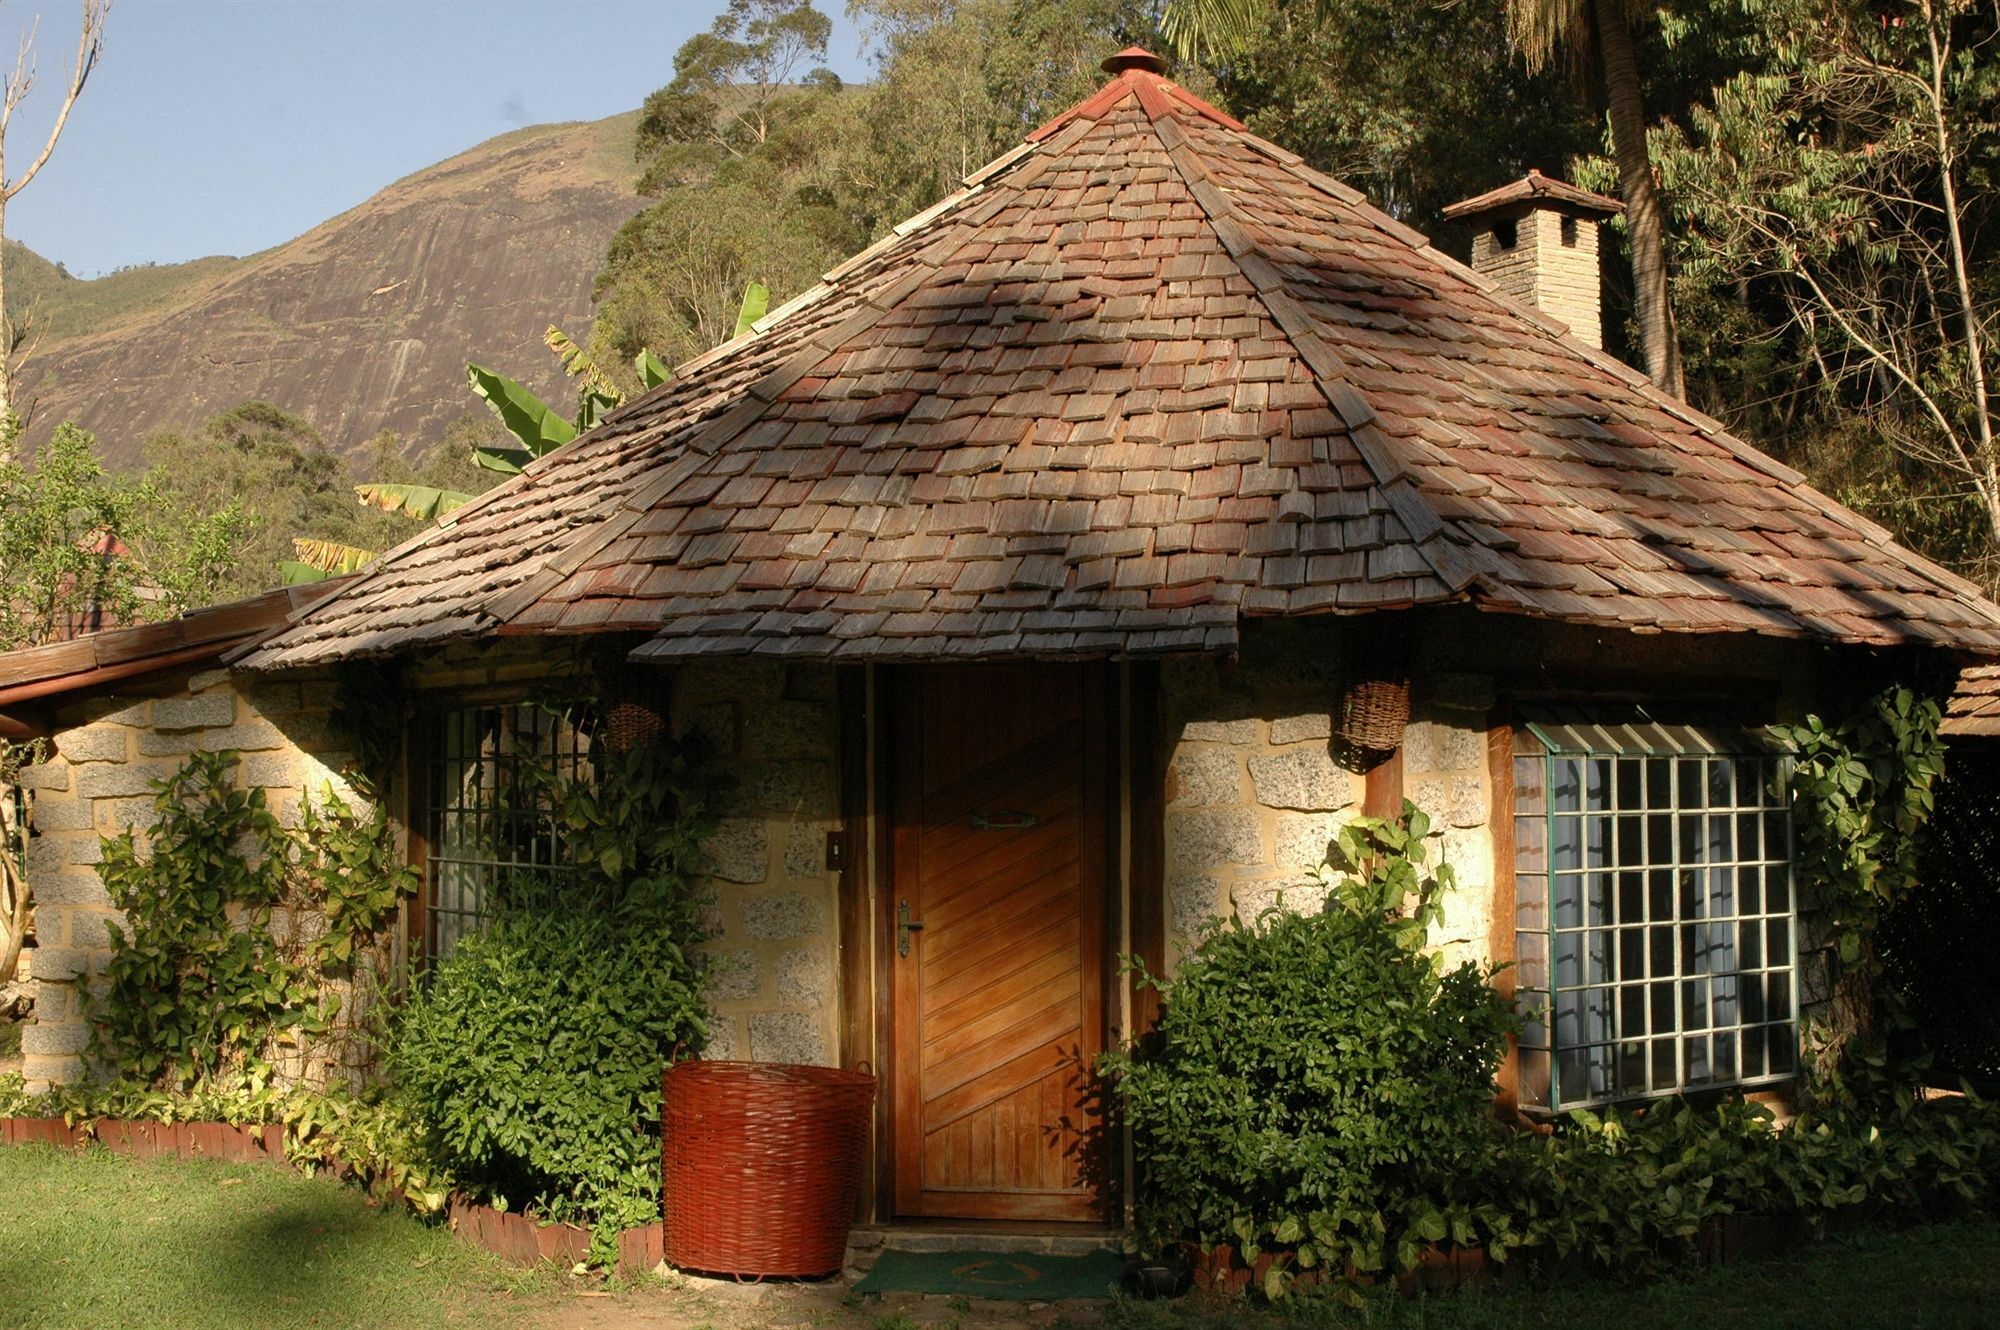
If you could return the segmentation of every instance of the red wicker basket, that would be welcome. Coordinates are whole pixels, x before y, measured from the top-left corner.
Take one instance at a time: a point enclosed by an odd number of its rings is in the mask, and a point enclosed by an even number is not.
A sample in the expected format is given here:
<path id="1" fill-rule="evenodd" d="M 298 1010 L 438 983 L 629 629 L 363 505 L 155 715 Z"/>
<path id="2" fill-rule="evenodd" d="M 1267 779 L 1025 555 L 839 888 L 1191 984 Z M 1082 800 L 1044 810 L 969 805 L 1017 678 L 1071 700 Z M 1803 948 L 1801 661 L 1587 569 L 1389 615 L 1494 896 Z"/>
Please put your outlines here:
<path id="1" fill-rule="evenodd" d="M 824 1067 L 766 1063 L 690 1061 L 673 1065 L 665 1072 L 663 1118 L 665 1255 L 676 1268 L 744 1276 L 819 1277 L 840 1271 L 855 1207 L 876 1082 L 871 1074 Z"/>

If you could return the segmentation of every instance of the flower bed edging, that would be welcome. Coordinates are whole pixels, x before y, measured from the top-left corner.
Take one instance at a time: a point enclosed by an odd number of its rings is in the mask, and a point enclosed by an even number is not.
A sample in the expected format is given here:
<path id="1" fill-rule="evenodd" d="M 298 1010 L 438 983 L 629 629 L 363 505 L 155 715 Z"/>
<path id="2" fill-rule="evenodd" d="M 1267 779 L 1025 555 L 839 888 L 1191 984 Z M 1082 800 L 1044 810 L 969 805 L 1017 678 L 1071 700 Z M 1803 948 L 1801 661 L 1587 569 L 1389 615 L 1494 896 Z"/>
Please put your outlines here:
<path id="1" fill-rule="evenodd" d="M 447 1224 L 456 1237 L 516 1265 L 532 1266 L 551 1261 L 569 1267 L 586 1260 L 590 1254 L 591 1230 L 573 1224 L 545 1222 L 454 1196 L 447 1204 Z M 625 1230 L 619 1235 L 616 1274 L 631 1279 L 655 1269 L 664 1258 L 664 1224 L 657 1222 Z"/>

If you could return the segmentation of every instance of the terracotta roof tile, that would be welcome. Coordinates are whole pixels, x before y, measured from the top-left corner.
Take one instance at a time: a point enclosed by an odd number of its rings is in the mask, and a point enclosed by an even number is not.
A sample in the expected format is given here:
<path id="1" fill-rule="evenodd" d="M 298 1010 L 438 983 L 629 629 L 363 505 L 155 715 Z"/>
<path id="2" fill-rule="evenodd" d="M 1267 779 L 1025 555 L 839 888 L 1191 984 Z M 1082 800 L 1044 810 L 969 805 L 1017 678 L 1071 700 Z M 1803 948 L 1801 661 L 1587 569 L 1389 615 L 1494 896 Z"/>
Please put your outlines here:
<path id="1" fill-rule="evenodd" d="M 1553 319 L 1511 301 L 1345 187 L 1252 135 L 1127 52 L 1108 85 L 802 295 L 516 479 L 394 551 L 248 659 L 267 668 L 400 650 L 482 632 L 653 628 L 645 655 L 764 653 L 872 660 L 1227 649 L 1241 616 L 1362 611 L 1452 600 L 1563 620 L 1651 631 L 1754 632 L 1875 643 L 1929 642 L 2000 653 L 2000 609 L 1614 360 L 1569 339 Z"/>

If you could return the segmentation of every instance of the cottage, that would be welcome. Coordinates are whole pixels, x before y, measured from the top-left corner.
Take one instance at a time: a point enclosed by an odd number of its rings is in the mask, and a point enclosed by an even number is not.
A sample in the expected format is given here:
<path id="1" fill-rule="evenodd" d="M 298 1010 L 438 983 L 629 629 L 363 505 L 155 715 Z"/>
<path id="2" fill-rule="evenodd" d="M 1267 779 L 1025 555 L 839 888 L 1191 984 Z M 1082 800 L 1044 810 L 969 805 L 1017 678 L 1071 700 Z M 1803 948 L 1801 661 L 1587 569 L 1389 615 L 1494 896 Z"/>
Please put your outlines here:
<path id="1" fill-rule="evenodd" d="M 254 754 L 248 779 L 286 785 L 320 744 L 330 681 L 372 668 L 401 778 L 391 796 L 426 888 L 405 929 L 412 955 L 438 954 L 477 921 L 498 872 L 479 772 L 528 747 L 561 757 L 577 741 L 530 700 L 569 679 L 715 737 L 741 777 L 739 803 L 711 846 L 715 1055 L 874 1065 L 885 1083 L 864 1201 L 877 1218 L 1116 1220 L 1122 1171 L 1089 1070 L 1099 1050 L 1148 1027 L 1152 1008 L 1120 958 L 1164 969 L 1206 918 L 1315 905 L 1310 875 L 1343 820 L 1414 801 L 1431 815 L 1461 882 L 1436 945 L 1495 960 L 1547 1011 L 1508 1061 L 1504 1092 L 1526 1109 L 1559 1109 L 1708 1086 L 1782 1087 L 1796 1068 L 1799 1008 L 1816 999 L 1811 906 L 1794 889 L 1790 827 L 1755 729 L 1880 682 L 2000 652 L 2000 608 L 1598 349 L 1595 224 L 1617 204 L 1537 176 L 1465 205 L 1480 232 L 1473 269 L 1165 78 L 1163 62 L 1134 48 L 1106 61 L 1107 85 L 796 299 L 508 483 L 405 544 L 181 696 L 69 702 L 50 719 L 62 757 L 34 773 L 43 795 L 42 1023 L 27 1042 L 37 1077 L 75 1073 L 67 986 L 88 971 L 103 921 L 87 859 L 176 734 Z"/>

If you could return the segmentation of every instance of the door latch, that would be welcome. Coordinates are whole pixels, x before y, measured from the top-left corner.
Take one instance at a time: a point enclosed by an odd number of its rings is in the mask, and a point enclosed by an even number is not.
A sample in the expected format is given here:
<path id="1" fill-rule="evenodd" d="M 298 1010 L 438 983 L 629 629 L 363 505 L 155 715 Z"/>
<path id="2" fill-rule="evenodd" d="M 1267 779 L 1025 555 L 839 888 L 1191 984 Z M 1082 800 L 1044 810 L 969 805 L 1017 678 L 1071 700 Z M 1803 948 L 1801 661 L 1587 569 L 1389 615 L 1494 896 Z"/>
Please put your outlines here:
<path id="1" fill-rule="evenodd" d="M 908 957 L 911 953 L 911 937 L 913 933 L 921 931 L 924 927 L 924 923 L 912 919 L 909 903 L 905 898 L 899 903 L 896 919 L 897 952 L 900 957 Z"/>

